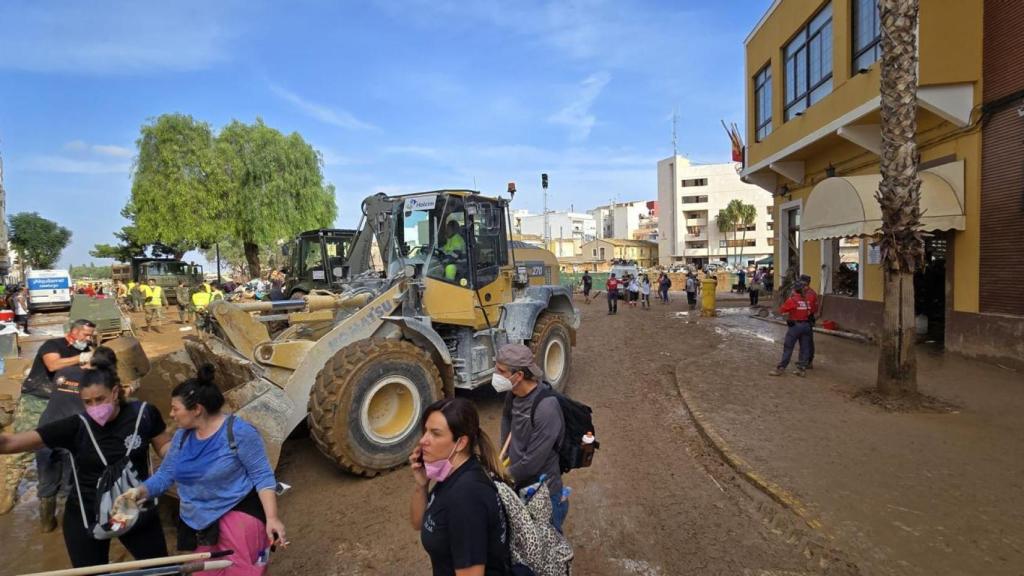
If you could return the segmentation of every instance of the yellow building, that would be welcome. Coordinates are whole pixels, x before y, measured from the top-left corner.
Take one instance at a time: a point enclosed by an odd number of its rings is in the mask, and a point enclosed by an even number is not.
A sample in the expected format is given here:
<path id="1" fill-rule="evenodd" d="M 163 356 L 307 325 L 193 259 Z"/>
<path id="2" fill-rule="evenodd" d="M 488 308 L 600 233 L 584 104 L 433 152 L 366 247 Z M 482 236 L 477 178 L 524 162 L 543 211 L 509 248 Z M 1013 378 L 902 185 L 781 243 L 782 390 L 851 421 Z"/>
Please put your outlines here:
<path id="1" fill-rule="evenodd" d="M 873 240 L 880 225 L 880 212 L 874 197 L 880 178 L 880 34 L 876 0 L 775 0 L 746 40 L 746 141 L 743 178 L 773 193 L 776 226 L 775 261 L 776 286 L 792 267 L 813 277 L 813 287 L 824 295 L 822 317 L 858 331 L 875 334 L 881 323 L 882 274 Z M 920 323 L 927 317 L 929 337 L 955 349 L 979 355 L 1018 356 L 1024 360 L 1021 350 L 971 350 L 965 339 L 981 313 L 981 205 L 983 40 L 986 23 L 982 0 L 920 0 L 919 37 L 918 145 L 920 154 L 922 219 L 927 235 L 927 263 L 915 282 Z M 1007 328 L 1011 336 L 1022 325 Z"/>
<path id="2" fill-rule="evenodd" d="M 607 238 L 605 239 L 597 239 L 583 244 L 581 259 L 588 261 L 598 261 L 609 262 L 613 260 L 629 260 L 634 261 L 642 268 L 656 266 L 658 262 L 658 244 L 654 241 Z"/>

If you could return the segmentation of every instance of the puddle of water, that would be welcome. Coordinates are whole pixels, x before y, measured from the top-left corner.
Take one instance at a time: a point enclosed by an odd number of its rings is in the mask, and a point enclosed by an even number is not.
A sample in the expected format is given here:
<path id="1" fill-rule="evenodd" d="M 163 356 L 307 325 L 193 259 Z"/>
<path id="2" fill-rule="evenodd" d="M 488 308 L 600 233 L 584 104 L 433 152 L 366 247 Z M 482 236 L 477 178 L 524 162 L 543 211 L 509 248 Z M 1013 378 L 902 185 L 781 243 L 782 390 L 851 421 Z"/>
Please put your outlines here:
<path id="1" fill-rule="evenodd" d="M 777 342 L 776 339 L 768 335 L 744 328 L 734 327 L 726 327 L 716 326 L 715 329 L 716 334 L 722 336 L 731 335 L 729 334 L 747 336 L 756 338 L 766 342 L 773 343 Z"/>

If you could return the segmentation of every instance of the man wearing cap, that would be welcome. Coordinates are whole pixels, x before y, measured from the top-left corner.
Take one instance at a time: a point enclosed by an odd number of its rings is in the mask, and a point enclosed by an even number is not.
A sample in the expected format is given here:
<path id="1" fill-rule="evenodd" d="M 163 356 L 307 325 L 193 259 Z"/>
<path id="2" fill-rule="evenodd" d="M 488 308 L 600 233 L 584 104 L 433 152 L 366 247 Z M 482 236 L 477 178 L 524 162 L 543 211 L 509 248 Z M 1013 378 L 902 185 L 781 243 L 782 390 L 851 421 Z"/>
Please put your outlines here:
<path id="1" fill-rule="evenodd" d="M 507 471 L 517 490 L 538 482 L 541 476 L 545 477 L 552 501 L 552 523 L 560 532 L 569 507 L 568 500 L 561 495 L 563 487 L 559 462 L 558 446 L 563 435 L 564 419 L 558 399 L 548 393 L 549 387 L 543 380 L 543 374 L 528 347 L 521 344 L 507 344 L 499 349 L 492 384 L 499 393 L 508 392 L 501 422 L 502 456 L 507 462 Z"/>
<path id="2" fill-rule="evenodd" d="M 798 280 L 794 283 L 792 296 L 780 307 L 780 314 L 788 315 L 787 324 L 788 328 L 785 339 L 782 359 L 775 369 L 768 374 L 772 376 L 779 376 L 783 375 L 791 359 L 794 347 L 799 341 L 800 347 L 800 352 L 797 368 L 794 373 L 799 376 L 804 377 L 810 349 L 810 335 L 812 331 L 809 319 L 811 314 L 811 307 L 805 295 L 805 287 L 802 281 Z"/>
<path id="3" fill-rule="evenodd" d="M 809 323 L 811 328 L 808 347 L 809 351 L 808 360 L 806 364 L 806 369 L 812 369 L 815 355 L 814 333 L 813 329 L 816 324 L 816 316 L 819 310 L 818 305 L 818 295 L 811 286 L 811 277 L 806 274 L 802 274 L 799 279 L 804 285 L 804 294 L 811 308 Z"/>

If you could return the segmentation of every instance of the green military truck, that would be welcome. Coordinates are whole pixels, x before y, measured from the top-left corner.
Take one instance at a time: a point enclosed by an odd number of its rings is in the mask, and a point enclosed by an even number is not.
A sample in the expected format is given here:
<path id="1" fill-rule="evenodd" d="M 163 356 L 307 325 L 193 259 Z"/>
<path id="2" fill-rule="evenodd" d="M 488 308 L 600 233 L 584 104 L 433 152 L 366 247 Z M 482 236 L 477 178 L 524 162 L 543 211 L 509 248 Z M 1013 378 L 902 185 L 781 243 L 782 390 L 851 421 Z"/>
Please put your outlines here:
<path id="1" fill-rule="evenodd" d="M 115 264 L 112 268 L 112 278 L 126 283 L 132 281 L 142 284 L 147 284 L 150 278 L 155 279 L 157 285 L 162 287 L 164 295 L 169 304 L 176 304 L 175 290 L 180 281 L 184 281 L 190 288 L 197 286 L 204 281 L 203 269 L 201 265 L 184 262 L 177 259 L 167 258 L 134 257 L 130 264 Z"/>

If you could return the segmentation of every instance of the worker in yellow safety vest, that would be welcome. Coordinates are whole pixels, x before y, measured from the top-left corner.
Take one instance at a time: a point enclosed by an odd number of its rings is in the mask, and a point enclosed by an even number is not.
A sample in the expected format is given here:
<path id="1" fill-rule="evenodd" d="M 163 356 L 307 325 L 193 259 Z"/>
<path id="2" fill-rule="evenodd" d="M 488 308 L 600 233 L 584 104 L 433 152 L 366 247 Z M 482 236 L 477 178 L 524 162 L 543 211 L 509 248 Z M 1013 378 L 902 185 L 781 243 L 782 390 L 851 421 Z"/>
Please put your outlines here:
<path id="1" fill-rule="evenodd" d="M 166 303 L 162 288 L 156 284 L 156 280 L 151 278 L 146 285 L 140 286 L 142 297 L 144 304 L 145 317 L 147 330 L 152 330 L 154 318 L 158 326 L 164 322 L 164 307 Z"/>
<path id="2" fill-rule="evenodd" d="M 214 287 L 208 282 L 205 282 L 192 293 L 192 303 L 196 313 L 205 310 L 213 301 L 225 299 L 223 293 L 218 289 Z"/>

